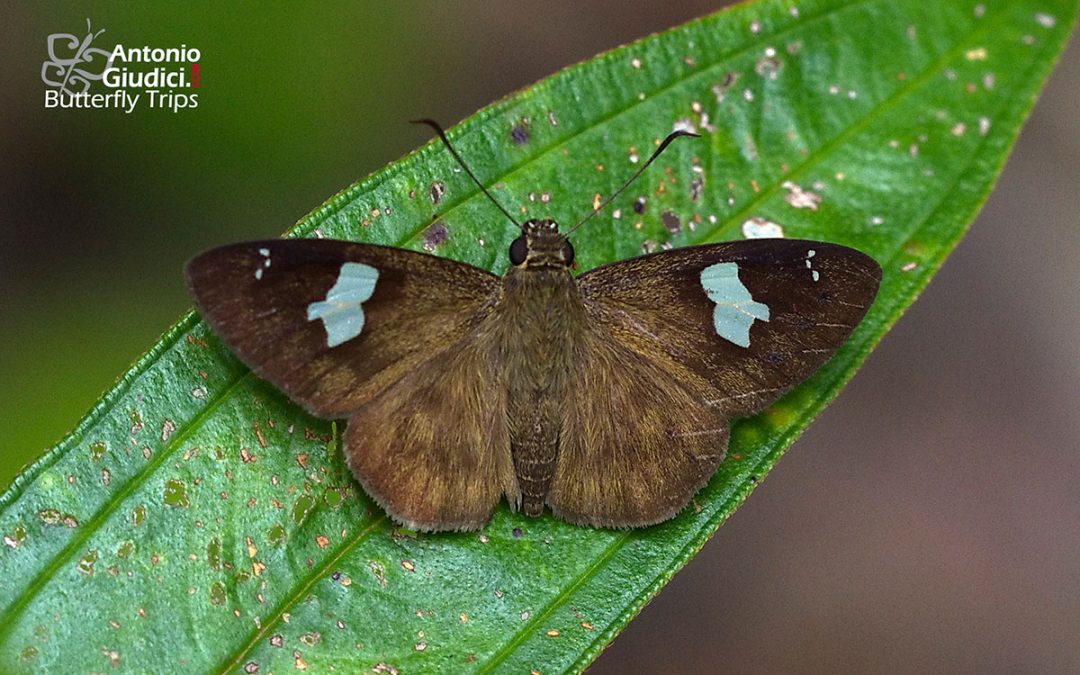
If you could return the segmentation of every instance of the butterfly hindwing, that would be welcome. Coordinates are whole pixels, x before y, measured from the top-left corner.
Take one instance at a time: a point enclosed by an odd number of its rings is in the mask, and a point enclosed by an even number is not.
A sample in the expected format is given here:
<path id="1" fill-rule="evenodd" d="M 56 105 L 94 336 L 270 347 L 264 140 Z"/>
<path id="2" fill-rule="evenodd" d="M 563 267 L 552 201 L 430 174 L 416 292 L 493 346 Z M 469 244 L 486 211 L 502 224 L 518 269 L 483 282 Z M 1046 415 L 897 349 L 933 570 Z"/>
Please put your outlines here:
<path id="1" fill-rule="evenodd" d="M 506 392 L 494 367 L 492 332 L 482 328 L 386 389 L 350 418 L 345 434 L 346 460 L 368 493 L 397 521 L 417 530 L 470 530 L 482 527 L 504 494 L 512 506 L 519 502 L 517 483 L 511 458 L 506 413 Z"/>
<path id="2" fill-rule="evenodd" d="M 646 352 L 610 338 L 615 325 L 590 325 L 579 349 L 580 357 L 565 409 L 558 459 L 546 502 L 558 517 L 572 523 L 604 527 L 637 527 L 665 521 L 686 505 L 691 496 L 712 476 L 723 457 L 729 431 L 729 420 L 721 411 L 706 404 L 700 393 L 681 380 L 680 374 Z"/>
<path id="3" fill-rule="evenodd" d="M 559 458 L 548 501 L 554 512 L 572 522 L 615 527 L 635 527 L 665 520 L 678 511 L 714 472 L 725 452 L 730 418 L 758 412 L 823 364 L 848 337 L 873 301 L 880 279 L 880 267 L 868 256 L 843 246 L 793 240 L 753 240 L 672 250 L 603 266 L 581 276 L 579 285 L 588 318 L 586 335 L 577 358 L 577 375 L 567 402 Z"/>
<path id="4" fill-rule="evenodd" d="M 244 243 L 213 249 L 194 258 L 187 267 L 187 280 L 201 314 L 242 361 L 316 415 L 333 419 L 355 412 L 378 393 L 455 344 L 481 321 L 498 296 L 500 280 L 482 269 L 408 250 L 331 240 L 297 239 Z"/>

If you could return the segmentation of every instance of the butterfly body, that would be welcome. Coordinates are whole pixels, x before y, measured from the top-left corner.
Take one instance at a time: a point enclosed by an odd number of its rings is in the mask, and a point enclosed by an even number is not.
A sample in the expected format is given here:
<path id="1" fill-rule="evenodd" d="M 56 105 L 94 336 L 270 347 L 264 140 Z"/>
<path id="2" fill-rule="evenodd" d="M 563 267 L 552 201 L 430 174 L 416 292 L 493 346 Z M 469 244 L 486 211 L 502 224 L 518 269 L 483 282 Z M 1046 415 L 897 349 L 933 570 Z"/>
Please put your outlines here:
<path id="1" fill-rule="evenodd" d="M 510 267 L 504 277 L 502 293 L 495 313 L 498 330 L 498 354 L 507 400 L 506 416 L 509 429 L 511 453 L 525 513 L 534 517 L 542 512 L 555 467 L 566 412 L 565 407 L 577 355 L 576 350 L 584 334 L 586 317 L 580 294 L 568 267 L 572 258 L 553 221 L 530 221 L 525 232 L 526 256 L 522 263 Z"/>

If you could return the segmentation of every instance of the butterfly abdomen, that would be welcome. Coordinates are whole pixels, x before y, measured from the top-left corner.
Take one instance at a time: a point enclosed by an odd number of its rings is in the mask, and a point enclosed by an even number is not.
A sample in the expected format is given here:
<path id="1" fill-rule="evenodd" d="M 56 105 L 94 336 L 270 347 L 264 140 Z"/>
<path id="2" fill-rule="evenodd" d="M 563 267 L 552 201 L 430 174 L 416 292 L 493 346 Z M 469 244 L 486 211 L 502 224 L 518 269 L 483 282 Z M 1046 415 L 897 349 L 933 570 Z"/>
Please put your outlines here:
<path id="1" fill-rule="evenodd" d="M 504 281 L 504 291 L 499 306 L 500 344 L 507 397 L 506 415 L 513 461 L 524 510 L 527 515 L 536 516 L 542 512 L 558 457 L 558 448 L 575 344 L 584 330 L 584 310 L 575 282 L 566 268 L 511 268 Z"/>

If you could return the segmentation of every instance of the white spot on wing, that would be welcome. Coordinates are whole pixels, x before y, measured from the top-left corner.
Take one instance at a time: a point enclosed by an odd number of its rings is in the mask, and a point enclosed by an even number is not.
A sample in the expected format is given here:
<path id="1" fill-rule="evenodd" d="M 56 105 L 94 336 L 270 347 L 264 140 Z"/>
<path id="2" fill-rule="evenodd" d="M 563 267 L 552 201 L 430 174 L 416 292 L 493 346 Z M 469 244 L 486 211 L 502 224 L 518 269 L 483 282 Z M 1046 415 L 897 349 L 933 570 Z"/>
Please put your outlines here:
<path id="1" fill-rule="evenodd" d="M 754 301 L 749 291 L 738 278 L 738 265 L 734 263 L 717 263 L 702 270 L 700 277 L 701 283 L 709 299 L 716 304 L 713 317 L 714 328 L 719 336 L 739 346 L 746 348 L 750 345 L 749 330 L 755 320 L 769 322 L 769 309 L 767 305 Z"/>
<path id="2" fill-rule="evenodd" d="M 269 248 L 258 248 L 258 254 L 264 258 L 263 264 L 262 268 L 257 269 L 254 274 L 256 280 L 261 280 L 263 276 L 263 268 L 269 268 L 271 264 Z"/>
<path id="3" fill-rule="evenodd" d="M 818 282 L 820 278 L 820 271 L 812 269 L 812 263 L 811 259 L 816 255 L 816 250 L 811 249 L 806 252 L 805 264 L 806 268 L 810 270 L 811 272 L 812 279 L 814 282 Z"/>
<path id="4" fill-rule="evenodd" d="M 360 263 L 346 262 L 342 266 L 335 284 L 328 292 L 325 300 L 313 302 L 308 306 L 307 317 L 310 322 L 321 318 L 327 333 L 327 347 L 335 347 L 359 335 L 363 329 L 365 318 L 361 305 L 372 296 L 379 274 L 376 268 Z"/>

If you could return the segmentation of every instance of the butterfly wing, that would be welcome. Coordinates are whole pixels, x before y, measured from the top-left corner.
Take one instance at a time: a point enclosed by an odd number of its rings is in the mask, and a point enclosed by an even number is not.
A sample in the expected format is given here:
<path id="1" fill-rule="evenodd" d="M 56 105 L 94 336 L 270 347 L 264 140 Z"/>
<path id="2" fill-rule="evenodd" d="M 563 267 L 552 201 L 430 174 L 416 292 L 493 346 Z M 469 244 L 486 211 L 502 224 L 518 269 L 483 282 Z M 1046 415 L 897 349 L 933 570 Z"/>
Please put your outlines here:
<path id="1" fill-rule="evenodd" d="M 547 501 L 555 512 L 571 522 L 620 527 L 645 525 L 670 518 L 708 480 L 724 455 L 730 418 L 758 412 L 817 369 L 841 346 L 864 315 L 876 294 L 881 272 L 876 262 L 858 251 L 837 245 L 793 240 L 752 240 L 671 250 L 604 266 L 582 275 L 579 284 L 588 319 L 587 334 L 580 349 L 577 379 L 568 402 L 558 463 Z"/>
<path id="2" fill-rule="evenodd" d="M 639 527 L 667 520 L 684 507 L 691 496 L 704 485 L 724 457 L 730 421 L 662 362 L 611 337 L 618 327 L 606 322 L 591 325 L 583 341 L 580 364 L 568 397 L 555 472 L 547 496 L 547 503 L 558 518 L 572 523 L 602 527 Z"/>
<path id="3" fill-rule="evenodd" d="M 203 318 L 246 364 L 317 416 L 328 418 L 344 417 L 356 411 L 379 392 L 453 346 L 478 325 L 497 298 L 500 286 L 498 278 L 483 270 L 446 259 L 401 249 L 331 240 L 297 239 L 242 243 L 210 250 L 194 258 L 187 266 L 187 282 Z"/>
<path id="4" fill-rule="evenodd" d="M 402 378 L 376 397 L 350 418 L 345 434 L 346 455 L 350 467 L 368 493 L 396 520 L 415 530 L 471 530 L 483 527 L 504 493 L 513 507 L 520 498 L 512 463 L 506 417 L 506 391 L 496 367 L 490 337 L 494 332 L 482 329 L 432 361 Z"/>
<path id="5" fill-rule="evenodd" d="M 394 248 L 327 240 L 279 240 L 231 245 L 206 252 L 188 263 L 187 281 L 203 317 L 244 362 L 314 414 L 325 418 L 350 417 L 344 439 L 347 462 L 364 487 L 397 521 L 424 530 L 472 529 L 485 523 L 504 491 L 514 503 L 517 493 L 505 423 L 505 406 L 485 323 L 501 289 L 498 278 L 482 270 L 442 258 Z"/>

